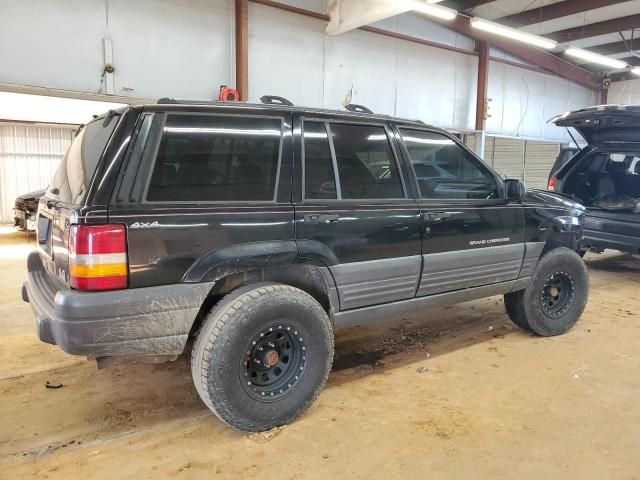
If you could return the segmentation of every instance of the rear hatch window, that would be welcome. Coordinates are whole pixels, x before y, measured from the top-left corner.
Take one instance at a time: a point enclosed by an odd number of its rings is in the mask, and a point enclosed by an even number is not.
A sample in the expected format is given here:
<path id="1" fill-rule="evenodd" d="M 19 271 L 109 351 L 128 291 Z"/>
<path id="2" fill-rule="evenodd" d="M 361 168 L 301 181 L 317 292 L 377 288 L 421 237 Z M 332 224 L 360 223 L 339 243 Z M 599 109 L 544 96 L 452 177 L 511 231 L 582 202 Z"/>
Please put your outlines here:
<path id="1" fill-rule="evenodd" d="M 48 271 L 68 284 L 69 280 L 68 271 L 69 256 L 68 243 L 70 227 L 85 197 L 104 151 L 118 123 L 120 115 L 109 114 L 105 117 L 97 119 L 80 129 L 65 156 L 61 162 L 43 198 L 39 203 L 37 227 L 37 236 L 43 262 Z"/>
<path id="2" fill-rule="evenodd" d="M 96 170 L 98 162 L 118 122 L 113 116 L 107 116 L 108 120 L 101 118 L 90 123 L 80 129 L 65 156 L 61 162 L 47 190 L 46 196 L 51 199 L 68 204 L 79 204 L 83 199 L 88 189 L 91 180 Z"/>

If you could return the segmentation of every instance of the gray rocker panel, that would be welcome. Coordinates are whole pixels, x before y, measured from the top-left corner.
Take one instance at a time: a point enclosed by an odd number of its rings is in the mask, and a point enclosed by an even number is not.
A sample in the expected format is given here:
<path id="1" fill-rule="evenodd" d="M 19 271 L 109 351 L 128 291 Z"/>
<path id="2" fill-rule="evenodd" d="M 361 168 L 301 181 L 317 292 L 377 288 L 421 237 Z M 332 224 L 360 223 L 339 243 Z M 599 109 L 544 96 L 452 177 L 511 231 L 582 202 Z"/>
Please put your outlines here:
<path id="1" fill-rule="evenodd" d="M 423 271 L 417 295 L 422 296 L 508 281 L 517 278 L 521 269 L 525 247 L 523 243 L 509 245 L 495 246 L 423 255 Z"/>
<path id="2" fill-rule="evenodd" d="M 519 290 L 526 288 L 530 281 L 529 277 L 495 284 L 471 288 L 429 296 L 414 298 L 381 305 L 340 312 L 334 315 L 335 324 L 337 328 L 365 324 L 397 317 L 425 310 L 429 308 L 438 307 L 460 303 Z"/>
<path id="3" fill-rule="evenodd" d="M 344 310 L 371 305 L 391 302 L 414 297 L 421 269 L 421 258 L 418 254 L 414 256 L 401 257 L 371 261 L 347 263 L 330 267 L 337 285 L 340 301 L 340 309 Z"/>

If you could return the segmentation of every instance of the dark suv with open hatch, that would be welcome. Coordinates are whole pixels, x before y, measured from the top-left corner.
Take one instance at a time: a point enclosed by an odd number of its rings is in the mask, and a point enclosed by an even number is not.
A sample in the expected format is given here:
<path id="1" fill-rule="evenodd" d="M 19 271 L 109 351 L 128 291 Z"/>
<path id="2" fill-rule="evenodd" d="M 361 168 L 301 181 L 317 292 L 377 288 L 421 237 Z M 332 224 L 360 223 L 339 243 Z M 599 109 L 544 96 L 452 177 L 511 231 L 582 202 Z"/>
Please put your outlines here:
<path id="1" fill-rule="evenodd" d="M 37 248 L 28 258 L 28 277 L 22 297 L 32 305 L 41 341 L 58 345 L 66 352 L 97 359 L 99 366 L 126 360 L 151 361 L 171 360 L 189 350 L 195 387 L 206 405 L 225 422 L 244 430 L 263 430 L 289 422 L 310 406 L 325 384 L 334 357 L 334 328 L 504 293 L 508 316 L 521 328 L 546 337 L 567 332 L 581 316 L 588 296 L 588 272 L 574 250 L 582 232 L 583 207 L 566 197 L 543 191 L 527 191 L 520 182 L 501 178 L 448 132 L 419 122 L 372 114 L 352 104 L 344 112 L 294 107 L 279 97 L 263 97 L 264 104 L 200 104 L 170 101 L 109 111 L 80 130 L 38 207 Z"/>

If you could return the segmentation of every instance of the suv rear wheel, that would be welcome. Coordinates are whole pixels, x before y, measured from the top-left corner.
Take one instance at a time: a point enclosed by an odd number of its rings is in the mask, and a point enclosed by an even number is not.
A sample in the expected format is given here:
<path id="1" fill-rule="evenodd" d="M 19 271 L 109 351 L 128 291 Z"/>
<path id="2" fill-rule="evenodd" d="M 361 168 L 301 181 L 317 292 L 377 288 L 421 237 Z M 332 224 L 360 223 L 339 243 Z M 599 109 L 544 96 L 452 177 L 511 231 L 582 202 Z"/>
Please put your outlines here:
<path id="1" fill-rule="evenodd" d="M 334 348 L 333 331 L 329 317 L 322 307 L 313 297 L 299 289 L 286 285 L 271 283 L 262 283 L 242 287 L 224 297 L 206 317 L 193 348 L 191 359 L 192 376 L 197 390 L 204 403 L 224 422 L 241 430 L 250 431 L 266 430 L 292 421 L 312 404 L 324 386 L 331 368 Z"/>
<path id="2" fill-rule="evenodd" d="M 562 334 L 570 330 L 580 317 L 586 305 L 589 291 L 589 279 L 586 266 L 578 254 L 569 248 L 561 247 L 550 250 L 544 254 L 538 263 L 534 272 L 530 283 L 526 289 L 506 294 L 504 299 L 507 312 L 512 321 L 521 328 L 541 336 L 552 336 Z"/>

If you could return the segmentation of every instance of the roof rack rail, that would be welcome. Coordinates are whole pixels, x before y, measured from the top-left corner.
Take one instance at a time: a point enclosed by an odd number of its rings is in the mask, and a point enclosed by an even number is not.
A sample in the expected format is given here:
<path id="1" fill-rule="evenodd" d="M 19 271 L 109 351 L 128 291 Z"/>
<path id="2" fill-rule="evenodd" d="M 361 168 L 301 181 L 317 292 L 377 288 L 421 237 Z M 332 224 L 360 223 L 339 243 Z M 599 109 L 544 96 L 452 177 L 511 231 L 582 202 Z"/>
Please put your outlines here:
<path id="1" fill-rule="evenodd" d="M 175 104 L 198 105 L 218 105 L 225 102 L 217 100 L 187 100 L 164 97 L 157 100 L 156 104 Z"/>
<path id="2" fill-rule="evenodd" d="M 373 114 L 372 110 L 362 105 L 358 104 L 349 104 L 345 106 L 346 110 L 351 111 L 349 112 L 362 113 Z"/>
<path id="3" fill-rule="evenodd" d="M 290 101 L 285 98 L 279 96 L 271 95 L 262 95 L 264 96 L 260 97 L 260 101 L 265 104 L 275 105 L 279 105 L 292 106 L 295 105 Z"/>

